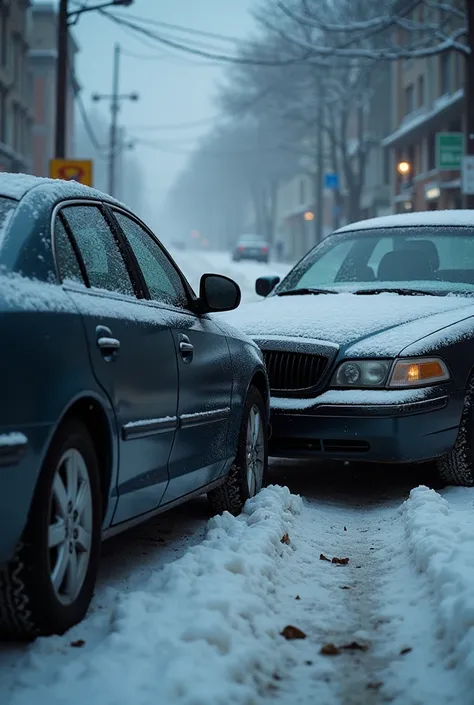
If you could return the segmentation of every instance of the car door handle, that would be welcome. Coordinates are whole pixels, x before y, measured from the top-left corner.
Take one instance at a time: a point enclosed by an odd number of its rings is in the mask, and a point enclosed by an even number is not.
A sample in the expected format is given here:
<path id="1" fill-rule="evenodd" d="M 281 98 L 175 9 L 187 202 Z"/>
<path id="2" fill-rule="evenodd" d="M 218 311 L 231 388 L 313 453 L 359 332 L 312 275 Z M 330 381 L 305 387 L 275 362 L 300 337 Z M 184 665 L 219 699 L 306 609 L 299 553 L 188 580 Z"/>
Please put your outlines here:
<path id="1" fill-rule="evenodd" d="M 192 353 L 194 350 L 194 346 L 190 343 L 183 341 L 181 341 L 179 345 L 180 349 L 181 352 L 186 353 Z"/>
<path id="2" fill-rule="evenodd" d="M 184 335 L 180 335 L 179 349 L 184 363 L 189 363 L 192 361 L 194 352 L 194 347 L 188 337 Z"/>
<path id="3" fill-rule="evenodd" d="M 114 337 L 111 330 L 104 326 L 97 326 L 96 331 L 96 342 L 104 357 L 107 361 L 112 360 L 120 348 L 120 340 Z"/>

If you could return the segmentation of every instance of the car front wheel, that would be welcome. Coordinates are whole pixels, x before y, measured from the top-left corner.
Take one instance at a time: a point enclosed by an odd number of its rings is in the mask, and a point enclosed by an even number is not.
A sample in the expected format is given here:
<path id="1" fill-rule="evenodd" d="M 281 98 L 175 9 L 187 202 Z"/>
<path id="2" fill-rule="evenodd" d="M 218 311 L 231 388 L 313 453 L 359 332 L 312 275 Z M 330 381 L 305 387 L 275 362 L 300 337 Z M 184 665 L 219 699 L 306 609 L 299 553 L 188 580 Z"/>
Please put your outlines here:
<path id="1" fill-rule="evenodd" d="M 268 464 L 268 445 L 267 422 L 265 406 L 262 396 L 255 386 L 249 389 L 244 409 L 239 436 L 237 454 L 234 462 L 224 483 L 207 494 L 214 514 L 219 514 L 227 511 L 236 516 L 240 513 L 247 499 L 255 496 L 263 486 Z"/>
<path id="2" fill-rule="evenodd" d="M 63 424 L 54 438 L 42 468 L 22 539 L 14 558 L 0 574 L 0 636 L 15 638 L 33 638 L 39 635 L 62 634 L 84 618 L 91 601 L 96 579 L 100 551 L 102 511 L 98 461 L 94 446 L 86 427 L 78 420 L 69 420 Z"/>
<path id="3" fill-rule="evenodd" d="M 470 487 L 474 486 L 474 378 L 470 383 L 466 394 L 464 407 L 462 415 L 457 438 L 454 446 L 451 452 L 437 460 L 437 467 L 440 478 L 446 485 L 454 485 Z"/>

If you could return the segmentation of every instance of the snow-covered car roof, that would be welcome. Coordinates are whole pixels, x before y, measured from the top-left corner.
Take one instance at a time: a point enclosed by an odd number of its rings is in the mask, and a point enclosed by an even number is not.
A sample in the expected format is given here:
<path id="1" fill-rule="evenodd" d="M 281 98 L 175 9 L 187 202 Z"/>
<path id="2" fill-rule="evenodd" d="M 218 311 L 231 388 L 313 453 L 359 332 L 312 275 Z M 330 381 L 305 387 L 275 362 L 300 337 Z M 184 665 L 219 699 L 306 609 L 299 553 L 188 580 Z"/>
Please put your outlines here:
<path id="1" fill-rule="evenodd" d="M 358 230 L 379 229 L 384 228 L 403 227 L 426 226 L 474 226 L 474 211 L 465 209 L 461 210 L 446 210 L 419 212 L 391 215 L 368 219 L 349 224 L 342 227 L 335 232 L 340 233 Z"/>
<path id="2" fill-rule="evenodd" d="M 91 188 L 75 181 L 69 181 L 39 177 L 27 174 L 0 173 L 0 196 L 20 200 L 30 191 L 35 188 L 43 186 L 49 188 L 54 188 L 57 193 L 61 196 L 68 197 L 96 198 L 122 205 L 120 202 L 108 195 L 96 189 Z"/>

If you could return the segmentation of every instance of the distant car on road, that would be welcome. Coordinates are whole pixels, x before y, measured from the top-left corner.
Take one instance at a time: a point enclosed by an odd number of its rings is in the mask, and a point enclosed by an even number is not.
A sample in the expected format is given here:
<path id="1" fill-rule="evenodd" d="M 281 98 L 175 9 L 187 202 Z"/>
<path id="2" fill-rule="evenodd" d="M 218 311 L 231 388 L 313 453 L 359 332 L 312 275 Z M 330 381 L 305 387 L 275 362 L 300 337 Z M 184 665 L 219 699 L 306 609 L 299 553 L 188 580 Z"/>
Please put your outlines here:
<path id="1" fill-rule="evenodd" d="M 232 257 L 233 261 L 248 260 L 255 260 L 261 262 L 269 262 L 270 246 L 265 239 L 258 235 L 242 235 L 238 240 L 235 246 Z"/>
<path id="2" fill-rule="evenodd" d="M 289 457 L 311 456 L 331 459 L 409 463 L 435 460 L 442 478 L 449 484 L 474 485 L 474 212 L 453 210 L 392 216 L 363 221 L 341 228 L 309 252 L 280 283 L 278 277 L 259 277 L 255 291 L 266 299 L 248 305 L 225 317 L 250 335 L 263 350 L 271 384 L 272 401 L 270 455 Z"/>
<path id="3" fill-rule="evenodd" d="M 201 279 L 198 297 L 156 237 L 131 211 L 110 197 L 76 183 L 0 174 L 0 328 L 2 340 L 2 399 L 0 413 L 0 638 L 62 633 L 85 616 L 93 591 L 99 564 L 100 541 L 202 492 L 207 494 L 213 511 L 239 513 L 246 499 L 256 494 L 262 485 L 267 462 L 267 430 L 269 407 L 269 386 L 261 352 L 251 339 L 210 318 L 209 312 L 234 309 L 240 303 L 240 287 L 227 277 L 206 273 Z"/>

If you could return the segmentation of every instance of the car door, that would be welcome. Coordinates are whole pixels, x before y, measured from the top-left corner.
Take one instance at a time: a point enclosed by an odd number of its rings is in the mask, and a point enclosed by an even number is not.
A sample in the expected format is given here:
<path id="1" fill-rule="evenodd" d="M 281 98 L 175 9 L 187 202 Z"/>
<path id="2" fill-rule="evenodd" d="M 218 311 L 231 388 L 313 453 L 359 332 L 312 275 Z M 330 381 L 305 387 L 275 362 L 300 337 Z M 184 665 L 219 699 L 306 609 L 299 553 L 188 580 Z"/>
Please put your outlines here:
<path id="1" fill-rule="evenodd" d="M 119 461 L 117 491 L 118 498 L 113 524 L 118 523 L 152 510 L 158 506 L 169 481 L 168 462 L 177 426 L 178 378 L 176 352 L 167 314 L 158 308 L 151 310 L 141 298 L 140 284 L 126 245 L 111 228 L 105 211 L 100 204 L 79 202 L 63 204 L 55 217 L 55 249 L 73 246 L 78 259 L 84 283 L 68 278 L 63 284 L 82 315 L 94 375 L 111 400 L 116 416 L 119 450 Z"/>
<path id="2" fill-rule="evenodd" d="M 178 427 L 169 462 L 170 483 L 163 498 L 162 503 L 171 502 L 215 480 L 222 471 L 229 457 L 228 438 L 233 374 L 228 344 L 226 338 L 208 316 L 199 317 L 193 311 L 181 274 L 154 236 L 142 223 L 120 210 L 114 208 L 114 214 L 134 254 L 141 271 L 149 294 L 151 307 L 167 306 L 172 314 L 173 321 L 171 327 L 177 353 L 179 384 L 178 413 Z"/>

